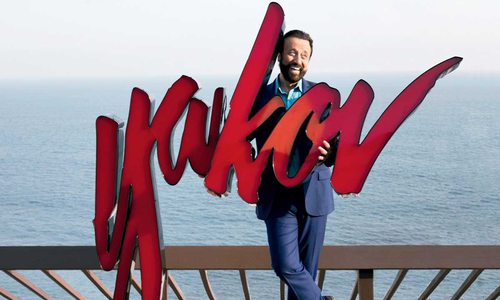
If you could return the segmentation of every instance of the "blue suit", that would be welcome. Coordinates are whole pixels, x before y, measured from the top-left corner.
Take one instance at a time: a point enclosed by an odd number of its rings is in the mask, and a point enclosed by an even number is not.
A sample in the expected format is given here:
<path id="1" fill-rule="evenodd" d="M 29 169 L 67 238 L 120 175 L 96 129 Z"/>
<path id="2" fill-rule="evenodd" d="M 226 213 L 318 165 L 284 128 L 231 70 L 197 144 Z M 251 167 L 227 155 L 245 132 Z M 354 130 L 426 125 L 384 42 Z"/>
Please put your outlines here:
<path id="1" fill-rule="evenodd" d="M 329 168 L 323 164 L 315 167 L 308 176 L 300 185 L 292 187 L 284 187 L 276 179 L 270 162 L 262 176 L 261 184 L 259 188 L 259 199 L 256 209 L 257 217 L 265 221 L 267 229 L 268 239 L 273 268 L 278 276 L 289 286 L 288 299 L 320 299 L 322 293 L 315 282 L 319 257 L 324 239 L 327 215 L 334 210 L 333 193 L 329 180 L 331 175 Z M 262 147 L 274 127 L 285 112 L 285 108 L 278 111 L 255 133 L 255 137 L 258 150 Z M 304 160 L 312 144 L 303 131 L 298 135 L 291 156 L 297 156 L 301 164 Z M 252 112 L 256 112 L 275 96 L 277 79 L 260 91 L 255 103 Z M 302 79 L 304 94 L 315 84 Z"/>

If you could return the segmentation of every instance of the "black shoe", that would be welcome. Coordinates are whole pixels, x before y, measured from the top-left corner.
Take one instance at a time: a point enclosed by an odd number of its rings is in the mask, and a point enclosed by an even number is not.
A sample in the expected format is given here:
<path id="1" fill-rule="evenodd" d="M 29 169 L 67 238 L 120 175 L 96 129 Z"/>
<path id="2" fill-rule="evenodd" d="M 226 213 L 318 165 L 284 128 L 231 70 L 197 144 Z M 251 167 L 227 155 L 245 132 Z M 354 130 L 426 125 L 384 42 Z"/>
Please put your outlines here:
<path id="1" fill-rule="evenodd" d="M 333 296 L 323 296 L 322 299 L 325 300 L 335 300 Z"/>

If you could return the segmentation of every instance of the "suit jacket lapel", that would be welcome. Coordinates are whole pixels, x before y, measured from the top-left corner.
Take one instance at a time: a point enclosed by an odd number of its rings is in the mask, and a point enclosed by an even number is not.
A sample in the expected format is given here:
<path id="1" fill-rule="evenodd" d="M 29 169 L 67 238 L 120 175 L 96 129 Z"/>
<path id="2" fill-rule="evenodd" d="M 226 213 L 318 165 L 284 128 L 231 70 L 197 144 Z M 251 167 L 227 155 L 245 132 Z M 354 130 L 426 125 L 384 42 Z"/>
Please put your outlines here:
<path id="1" fill-rule="evenodd" d="M 316 84 L 310 81 L 308 81 L 304 79 L 303 80 L 303 90 L 304 94 L 306 92 Z"/>

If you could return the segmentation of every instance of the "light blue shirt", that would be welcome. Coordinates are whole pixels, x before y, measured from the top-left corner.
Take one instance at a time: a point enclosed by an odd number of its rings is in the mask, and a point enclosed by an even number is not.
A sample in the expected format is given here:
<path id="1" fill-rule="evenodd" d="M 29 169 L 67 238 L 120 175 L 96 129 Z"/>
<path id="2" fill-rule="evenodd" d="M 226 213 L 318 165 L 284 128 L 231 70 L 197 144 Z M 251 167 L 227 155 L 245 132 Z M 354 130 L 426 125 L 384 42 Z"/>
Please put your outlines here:
<path id="1" fill-rule="evenodd" d="M 303 86 L 302 88 L 303 82 L 301 78 L 296 86 L 291 90 L 287 93 L 280 88 L 279 81 L 279 75 L 276 79 L 275 86 L 276 87 L 275 91 L 275 95 L 280 96 L 283 101 L 285 105 L 286 111 L 302 96 L 303 92 Z M 299 159 L 299 155 L 297 151 L 293 151 L 290 158 L 289 166 L 288 173 L 287 171 L 289 177 L 294 177 L 299 169 L 300 165 Z"/>
<path id="2" fill-rule="evenodd" d="M 281 97 L 285 105 L 286 110 L 288 110 L 297 100 L 297 99 L 301 97 L 303 93 L 303 89 L 302 85 L 303 85 L 302 79 L 300 79 L 296 86 L 291 90 L 290 90 L 288 94 L 284 91 L 281 88 L 279 82 L 279 75 L 276 79 L 275 87 L 276 87 L 275 91 L 275 95 L 277 95 Z"/>

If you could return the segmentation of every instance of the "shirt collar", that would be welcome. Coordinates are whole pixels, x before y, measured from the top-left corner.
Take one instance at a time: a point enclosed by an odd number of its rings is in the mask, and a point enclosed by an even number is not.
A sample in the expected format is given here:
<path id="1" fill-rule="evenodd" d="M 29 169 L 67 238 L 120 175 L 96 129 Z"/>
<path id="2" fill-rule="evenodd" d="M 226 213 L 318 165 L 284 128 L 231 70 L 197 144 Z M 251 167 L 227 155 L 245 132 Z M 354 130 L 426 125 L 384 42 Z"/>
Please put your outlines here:
<path id="1" fill-rule="evenodd" d="M 284 94 L 286 95 L 287 93 L 281 89 L 279 82 L 279 75 L 278 75 L 275 80 L 276 88 L 276 92 L 281 92 L 279 93 Z M 303 81 L 304 80 L 300 79 L 297 84 L 291 91 L 298 89 L 302 94 L 303 92 Z"/>

